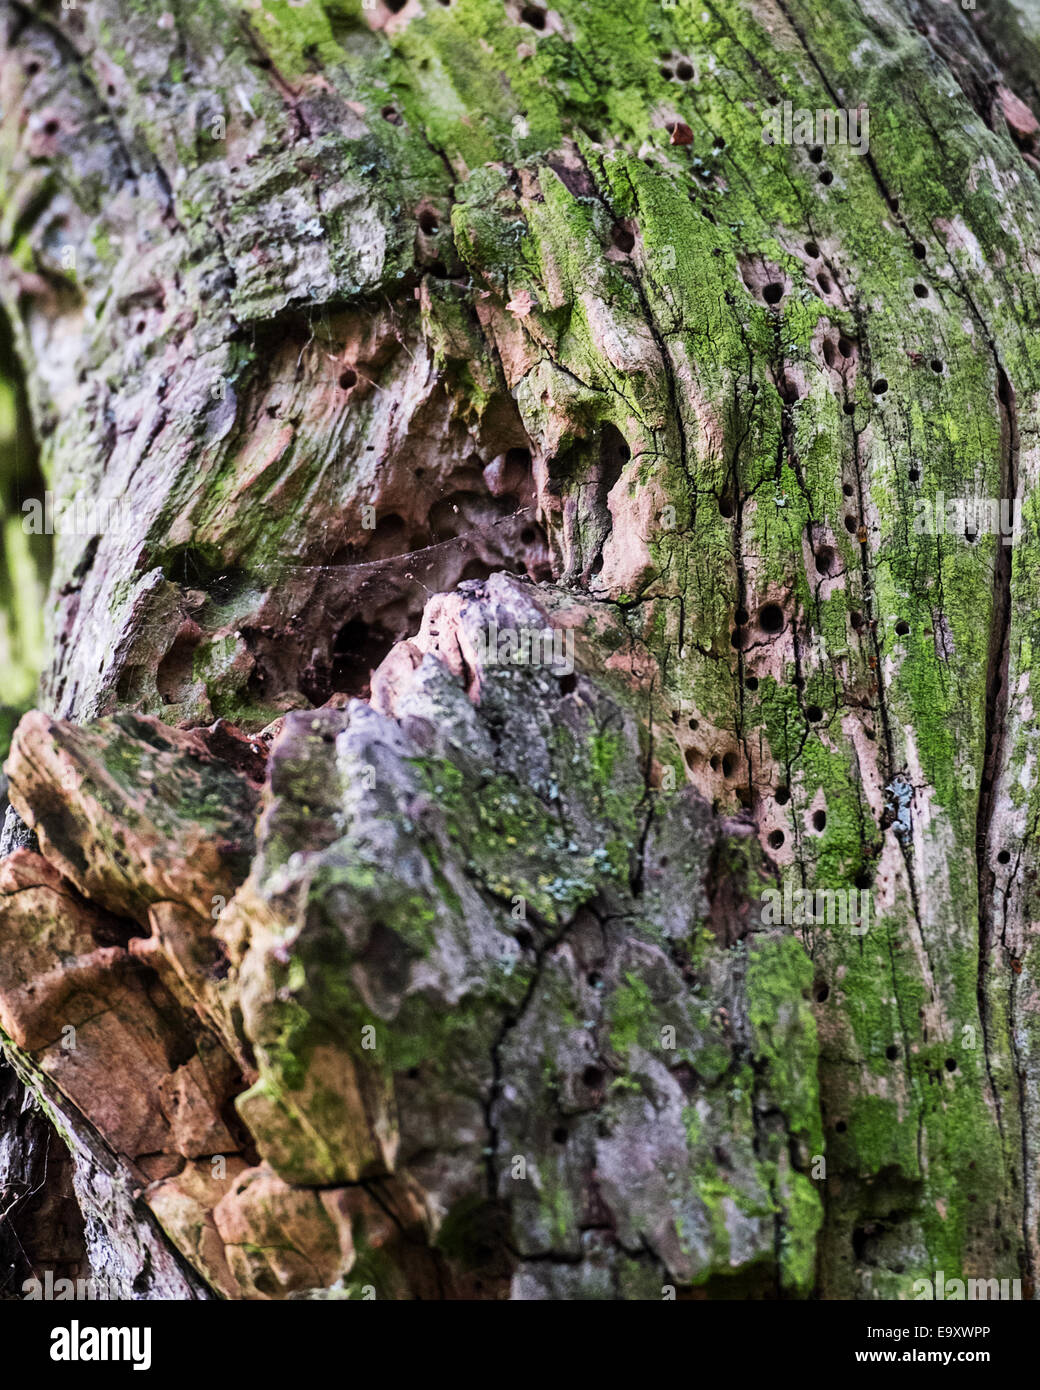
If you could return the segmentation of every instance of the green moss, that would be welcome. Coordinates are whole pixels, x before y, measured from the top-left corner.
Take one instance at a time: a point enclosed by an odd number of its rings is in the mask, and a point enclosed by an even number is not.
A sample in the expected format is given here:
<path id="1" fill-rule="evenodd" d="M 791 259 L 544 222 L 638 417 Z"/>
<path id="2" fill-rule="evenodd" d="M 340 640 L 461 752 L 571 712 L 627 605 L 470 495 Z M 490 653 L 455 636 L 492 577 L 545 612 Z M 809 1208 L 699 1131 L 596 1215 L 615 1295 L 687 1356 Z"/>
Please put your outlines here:
<path id="1" fill-rule="evenodd" d="M 610 1041 L 612 1049 L 623 1059 L 633 1047 L 640 1046 L 648 1048 L 656 1045 L 657 1038 L 650 1035 L 656 1032 L 657 1021 L 653 1002 L 647 983 L 630 972 L 626 977 L 626 983 L 614 991 L 607 1003 L 607 1012 L 610 1024 Z"/>
<path id="2" fill-rule="evenodd" d="M 793 936 L 757 937 L 749 940 L 746 981 L 748 1017 L 754 1032 L 753 1049 L 770 1085 L 771 1093 L 782 1100 L 789 1133 L 804 1140 L 812 1153 L 822 1152 L 822 1128 L 820 1119 L 817 1068 L 817 1025 L 807 1002 L 814 969 L 800 940 Z"/>
<path id="3" fill-rule="evenodd" d="M 320 134 L 314 154 L 370 199 L 389 235 L 386 263 L 365 282 L 350 251 L 354 203 L 322 220 L 336 303 L 394 298 L 414 272 L 412 211 L 421 197 L 450 209 L 455 248 L 472 283 L 433 286 L 419 312 L 437 369 L 466 423 L 480 420 L 503 386 L 473 310 L 529 292 L 528 367 L 514 391 L 523 424 L 577 491 L 587 483 L 604 423 L 640 440 L 636 487 L 658 486 L 677 511 L 677 529 L 646 535 L 652 568 L 611 593 L 621 637 L 658 658 L 665 706 L 694 710 L 713 740 L 753 755 L 755 805 L 789 784 L 784 877 L 801 887 L 850 887 L 894 833 L 878 824 L 867 735 L 853 748 L 849 728 L 869 729 L 884 778 L 905 770 L 915 786 L 915 841 L 883 862 L 899 871 L 865 937 L 820 925 L 805 933 L 813 963 L 793 938 L 753 939 L 745 949 L 753 1050 L 763 1083 L 784 1099 L 787 1131 L 815 1153 L 822 1148 L 818 1090 L 827 1098 L 831 1165 L 851 1188 L 889 1170 L 911 1185 L 922 1240 L 952 1268 L 1002 1205 L 1022 1144 L 1010 1119 L 1001 1137 L 984 1096 L 987 1066 L 1003 1085 L 1034 1035 L 1024 1006 L 1037 963 L 1027 960 L 1017 1002 L 992 999 L 987 1048 L 953 1050 L 958 1028 L 979 1026 L 977 822 L 996 543 L 914 533 L 914 501 L 976 488 L 998 496 L 1002 436 L 995 354 L 1025 403 L 1040 382 L 1040 313 L 1021 287 L 1022 161 L 1001 129 L 987 129 L 961 90 L 938 72 L 928 42 L 842 4 L 803 42 L 791 26 L 766 25 L 752 7 L 561 2 L 544 31 L 512 20 L 496 0 L 432 4 L 373 33 L 357 0 L 272 1 L 243 17 L 283 80 L 302 93 L 317 72 L 363 109 L 363 135 Z M 562 826 L 554 803 L 529 788 L 431 763 L 422 772 L 474 881 L 500 906 L 521 895 L 554 928 L 601 891 L 628 883 L 644 790 L 626 758 L 628 731 L 590 729 L 554 735 L 554 774 L 595 821 L 587 840 Z M 207 628 L 230 631 L 311 541 L 265 507 L 227 508 L 251 457 L 234 437 L 215 461 L 191 524 L 216 567 L 248 553 L 257 563 L 237 594 L 206 611 Z M 350 975 L 351 953 L 332 949 L 332 930 L 291 990 L 307 1001 L 272 1030 L 264 1065 L 277 1100 L 300 1085 L 316 1037 L 352 1034 L 366 1014 L 343 982 L 319 985 L 321 973 Z M 811 107 L 831 104 L 836 90 L 872 109 L 872 160 L 829 149 L 827 184 L 800 149 L 762 146 L 762 109 L 787 95 Z M 1015 768 L 1036 764 L 1032 655 L 1040 639 L 1036 539 L 1015 552 L 1006 754 Z M 483 1037 L 486 1010 L 527 986 L 520 968 L 445 1022 L 413 1000 L 373 1066 L 449 1068 L 458 1039 Z M 218 154 L 190 131 L 152 130 L 144 100 L 127 117 L 137 140 L 180 158 L 176 216 L 201 248 Z M 805 1178 L 770 1156 L 758 1171 L 780 1213 L 782 1277 L 792 1290 L 807 1287 L 819 1210 Z M 214 712 L 255 727 L 278 714 L 249 696 L 243 642 L 222 636 L 202 643 L 194 665 Z M 459 914 L 461 897 L 442 864 L 431 859 L 432 901 L 386 894 L 383 922 L 418 957 L 428 950 L 438 913 Z M 797 661 L 733 647 L 734 607 L 780 594 L 799 640 Z M 659 1021 L 648 988 L 630 976 L 608 1002 L 611 1044 L 620 1056 L 654 1044 Z M 296 181 L 293 163 L 274 153 L 228 212 L 237 235 Z M 10 527 L 3 538 L 13 582 L 9 638 L 33 632 L 28 561 Z M 101 42 L 135 84 L 133 54 L 153 16 L 135 4 L 118 36 L 101 20 Z M 279 285 L 237 288 L 233 309 L 246 330 L 283 312 Z M 241 17 L 208 0 L 177 16 L 231 49 Z M 301 776 L 298 813 L 271 847 L 281 861 L 324 809 Z M 264 351 L 242 341 L 218 367 L 245 401 Z M 388 888 L 368 863 L 317 885 L 367 902 Z M 296 500 L 321 487 L 322 450 L 288 449 Z M 686 1060 L 714 1085 L 730 1054 L 707 1026 Z M 822 1055 L 805 997 L 815 970 L 832 990 Z M 1040 790 L 1017 778 L 1008 791 L 1026 826 L 1040 814 Z M 737 785 L 698 765 L 694 775 L 729 815 Z M 840 560 L 826 586 L 805 554 L 821 534 Z M 753 281 L 766 264 L 786 283 L 782 304 L 767 307 Z M 8 663 L 18 690 L 0 692 L 16 706 L 29 696 L 33 656 Z M 821 361 L 820 333 L 853 341 L 837 372 Z M 35 271 L 33 243 L 12 224 L 11 261 Z M 788 369 L 802 374 L 806 394 L 786 405 L 776 387 Z M 611 243 L 617 219 L 631 219 L 637 244 L 622 256 Z M 704 1201 L 735 1200 L 705 1159 Z M 155 538 L 183 519 L 179 494 L 155 521 Z M 666 126 L 678 115 L 691 126 L 692 144 L 671 146 Z M 93 247 L 105 272 L 114 253 L 101 225 Z M 754 1089 L 744 1073 L 725 1079 L 744 1104 Z M 262 114 L 285 103 L 275 88 L 255 97 Z M 827 807 L 824 833 L 806 830 L 813 805 Z M 578 516 L 578 543 L 593 545 L 593 521 Z M 81 190 L 88 208 L 108 195 L 102 186 Z M 667 764 L 686 777 L 682 753 L 669 746 Z M 680 59 L 697 70 L 690 82 L 676 80 Z M 1024 475 L 1027 515 L 1040 505 Z M 929 1015 L 941 999 L 943 1038 Z"/>
<path id="4" fill-rule="evenodd" d="M 785 1213 L 781 1234 L 780 1259 L 781 1283 L 785 1289 L 804 1296 L 810 1292 L 815 1282 L 815 1277 L 818 1235 L 823 1222 L 823 1204 L 820 1195 L 806 1175 L 794 1172 L 788 1174 L 786 1184 L 782 1191 Z"/>

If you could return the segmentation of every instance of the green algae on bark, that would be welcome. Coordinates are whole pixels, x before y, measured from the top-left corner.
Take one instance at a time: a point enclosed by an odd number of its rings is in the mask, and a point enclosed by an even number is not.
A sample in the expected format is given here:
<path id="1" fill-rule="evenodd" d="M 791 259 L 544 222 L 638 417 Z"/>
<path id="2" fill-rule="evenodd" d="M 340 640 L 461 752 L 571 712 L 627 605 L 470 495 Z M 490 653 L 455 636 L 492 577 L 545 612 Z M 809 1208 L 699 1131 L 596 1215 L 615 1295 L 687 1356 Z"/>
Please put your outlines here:
<path id="1" fill-rule="evenodd" d="M 369 9 L 354 1 L 171 4 L 162 26 L 147 7 L 97 0 L 52 24 L 34 4 L 4 9 L 3 296 L 49 480 L 58 492 L 106 488 L 133 498 L 128 534 L 58 538 L 43 708 L 78 723 L 129 708 L 189 727 L 228 718 L 254 734 L 287 716 L 246 896 L 272 940 L 269 961 L 221 924 L 244 980 L 259 1077 L 240 1100 L 261 1148 L 291 1184 L 392 1167 L 404 1137 L 385 1097 L 414 1068 L 450 1089 L 468 1047 L 482 1055 L 459 1122 L 460 1150 L 488 1184 L 475 1222 L 470 1190 L 413 1219 L 455 1250 L 512 1194 L 521 1261 L 515 1296 L 646 1296 L 649 1247 L 680 1284 L 782 1290 L 828 1297 L 908 1297 L 916 1275 L 1035 1276 L 1038 1225 L 1035 892 L 1036 399 L 1040 398 L 1040 312 L 1029 288 L 1038 222 L 1033 13 L 1014 2 L 989 15 L 943 4 L 679 3 L 563 1 L 547 10 L 490 0 Z M 434 714 L 397 714 L 391 678 L 405 682 L 427 598 L 506 569 L 536 579 L 547 612 L 573 615 L 587 720 L 555 724 L 557 677 L 509 671 L 473 689 L 472 651 L 442 655 L 451 679 L 421 688 Z M 488 939 L 470 1005 L 363 992 L 357 948 L 417 971 L 442 932 L 455 941 L 480 901 Z M 778 937 L 746 927 L 762 884 L 870 893 L 869 931 L 818 922 Z M 788 98 L 798 107 L 870 109 L 870 150 L 763 144 L 764 114 Z M 1017 497 L 1026 523 L 1021 541 L 918 531 L 914 515 L 939 496 Z M 590 1121 L 599 1094 L 625 1134 L 658 1120 L 676 1138 L 678 1190 L 622 1182 L 627 1158 Z M 362 754 L 333 777 L 325 761 L 363 716 L 323 710 L 310 746 L 310 708 L 369 695 L 403 742 L 370 725 L 396 796 L 366 788 Z M 617 1244 L 604 1253 L 599 1209 L 583 1211 L 571 1151 L 603 1170 Z M 587 1035 L 623 1070 L 570 1094 L 565 1084 Z M 671 887 L 684 826 L 711 849 L 712 898 L 696 874 Z M 343 1048 L 372 1089 L 329 1094 L 314 1059 Z M 475 762 L 463 689 L 501 737 Z M 383 1125 L 371 1149 L 343 1139 L 346 1114 Z M 509 760 L 515 706 L 539 759 Z M 702 1135 L 716 1113 L 735 1138 L 724 1162 Z M 550 1095 L 568 1119 L 537 1134 L 525 1127 Z M 779 1098 L 777 1125 L 755 1126 L 758 1087 Z M 609 938 L 613 970 L 584 965 L 598 932 Z M 650 1241 L 651 1214 L 675 1199 L 681 1216 Z M 362 813 L 382 834 L 358 847 L 348 826 Z M 677 1029 L 678 1069 L 661 1058 L 660 1028 Z M 321 869 L 291 863 L 316 834 Z M 386 653 L 383 707 L 370 682 Z"/>

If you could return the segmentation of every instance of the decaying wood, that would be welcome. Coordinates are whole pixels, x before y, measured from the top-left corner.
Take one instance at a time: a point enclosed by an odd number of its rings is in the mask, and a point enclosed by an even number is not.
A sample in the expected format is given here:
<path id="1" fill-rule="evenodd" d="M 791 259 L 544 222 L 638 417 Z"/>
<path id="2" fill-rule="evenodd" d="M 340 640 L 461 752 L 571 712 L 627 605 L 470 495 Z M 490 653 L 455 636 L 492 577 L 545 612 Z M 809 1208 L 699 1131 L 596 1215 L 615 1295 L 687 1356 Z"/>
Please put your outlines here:
<path id="1" fill-rule="evenodd" d="M 1019 0 L 977 12 L 937 0 L 609 5 L 598 0 L 519 6 L 514 0 L 171 2 L 168 8 L 92 0 L 73 10 L 42 2 L 0 4 L 0 294 L 29 404 L 42 471 L 54 499 L 87 501 L 104 523 L 56 533 L 45 670 L 12 742 L 0 888 L 0 1029 L 5 1037 L 0 1184 L 32 1180 L 55 1212 L 73 1185 L 85 1223 L 23 1215 L 0 1245 L 13 1270 L 83 1260 L 140 1297 L 663 1297 L 908 1297 L 920 1277 L 1017 1278 L 1032 1297 L 1038 1256 L 1037 743 L 1032 657 L 1040 601 L 1036 506 L 1040 312 L 1033 286 L 1040 217 L 1038 18 Z M 764 142 L 770 110 L 869 112 L 865 146 Z M 858 894 L 857 921 L 775 920 L 762 906 L 800 892 Z M 1015 534 L 946 521 L 946 498 L 1020 507 Z M 502 661 L 488 635 L 549 633 L 552 659 Z"/>

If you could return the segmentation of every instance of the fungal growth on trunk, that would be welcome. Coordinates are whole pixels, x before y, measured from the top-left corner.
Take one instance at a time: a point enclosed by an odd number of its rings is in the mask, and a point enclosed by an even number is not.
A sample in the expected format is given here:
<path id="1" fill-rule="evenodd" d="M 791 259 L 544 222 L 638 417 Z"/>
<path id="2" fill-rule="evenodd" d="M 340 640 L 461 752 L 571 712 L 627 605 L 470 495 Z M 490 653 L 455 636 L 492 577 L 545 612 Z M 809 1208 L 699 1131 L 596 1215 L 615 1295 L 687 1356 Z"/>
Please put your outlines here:
<path id="1" fill-rule="evenodd" d="M 923 1280 L 998 1281 L 1032 1299 L 1040 1250 L 1040 1050 L 1036 644 L 1040 596 L 1040 307 L 1032 290 L 1040 217 L 1040 18 L 1025 0 L 976 9 L 942 0 L 722 0 L 563 0 L 549 8 L 506 0 L 170 0 L 167 7 L 115 1 L 0 0 L 0 810 L 0 1299 L 22 1299 L 35 1279 L 102 1279 L 112 1296 L 140 1299 L 918 1299 Z"/>

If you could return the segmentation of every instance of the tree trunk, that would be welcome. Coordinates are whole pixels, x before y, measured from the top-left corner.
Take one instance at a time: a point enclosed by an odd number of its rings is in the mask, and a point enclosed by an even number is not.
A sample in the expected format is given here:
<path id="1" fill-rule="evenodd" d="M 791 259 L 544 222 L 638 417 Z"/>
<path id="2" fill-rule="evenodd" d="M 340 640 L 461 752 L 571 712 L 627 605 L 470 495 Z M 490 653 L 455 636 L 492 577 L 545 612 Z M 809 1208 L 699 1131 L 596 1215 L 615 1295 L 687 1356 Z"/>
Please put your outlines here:
<path id="1" fill-rule="evenodd" d="M 2 3 L 0 293 L 7 320 L 4 575 L 10 708 L 26 713 L 12 739 L 0 901 L 0 1213 L 6 1293 L 47 1270 L 104 1276 L 133 1297 L 915 1298 L 921 1279 L 1017 1279 L 1032 1298 L 1038 1252 L 1037 757 L 1032 660 L 1040 602 L 1036 502 L 1040 319 L 1033 252 L 1040 230 L 1040 18 L 1021 0 L 982 10 L 927 0 L 520 4 L 513 0 L 170 0 L 170 5 Z M 31 698 L 37 582 L 47 530 L 54 542 L 42 677 Z"/>

